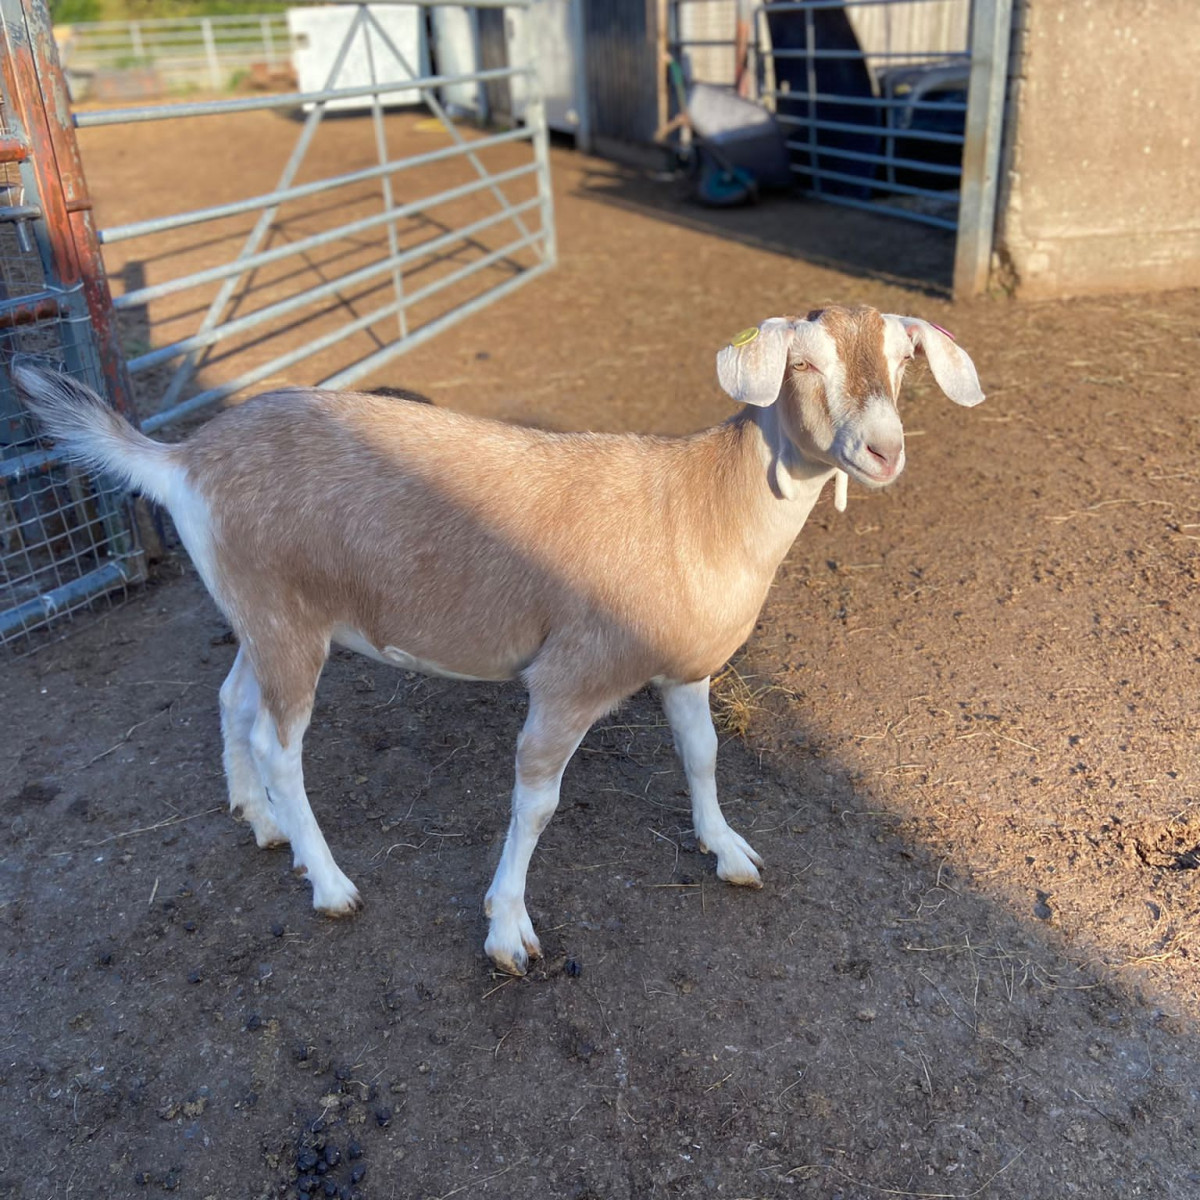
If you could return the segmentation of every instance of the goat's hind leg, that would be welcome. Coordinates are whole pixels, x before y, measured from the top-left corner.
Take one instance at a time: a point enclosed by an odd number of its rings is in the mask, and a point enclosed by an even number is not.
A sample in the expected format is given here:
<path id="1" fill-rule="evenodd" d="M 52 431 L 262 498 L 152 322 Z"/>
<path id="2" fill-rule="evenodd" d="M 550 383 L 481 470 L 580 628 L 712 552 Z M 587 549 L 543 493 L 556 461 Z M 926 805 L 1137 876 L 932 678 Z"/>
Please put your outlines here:
<path id="1" fill-rule="evenodd" d="M 249 735 L 250 749 L 277 823 L 292 847 L 294 871 L 307 877 L 312 886 L 314 908 L 331 916 L 346 916 L 364 907 L 356 886 L 337 866 L 311 808 L 304 785 L 302 761 L 303 738 L 309 723 L 316 686 L 328 644 L 305 656 L 299 647 L 289 647 L 289 653 L 266 658 L 266 670 L 259 661 L 255 665 L 263 693 Z"/>
<path id="2" fill-rule="evenodd" d="M 557 808 L 562 773 L 592 722 L 610 707 L 561 702 L 531 690 L 529 714 L 518 740 L 511 818 L 501 858 L 485 899 L 485 913 L 490 919 L 485 951 L 498 968 L 510 974 L 524 975 L 530 957 L 540 957 L 541 949 L 525 905 L 527 870 L 539 837 Z"/>
<path id="3" fill-rule="evenodd" d="M 224 747 L 223 759 L 228 787 L 230 811 L 235 818 L 243 818 L 251 825 L 258 847 L 269 848 L 286 844 L 288 839 L 276 819 L 251 749 L 250 734 L 261 704 L 261 691 L 244 648 L 239 648 L 235 661 L 220 691 L 221 723 Z"/>
<path id="4" fill-rule="evenodd" d="M 718 804 L 715 773 L 718 744 L 709 706 L 709 679 L 686 684 L 675 684 L 659 680 L 658 685 L 664 708 L 687 779 L 692 805 L 694 831 L 702 850 L 717 854 L 717 877 L 734 884 L 757 888 L 763 886 L 759 870 L 764 862 L 746 840 L 729 826 Z"/>

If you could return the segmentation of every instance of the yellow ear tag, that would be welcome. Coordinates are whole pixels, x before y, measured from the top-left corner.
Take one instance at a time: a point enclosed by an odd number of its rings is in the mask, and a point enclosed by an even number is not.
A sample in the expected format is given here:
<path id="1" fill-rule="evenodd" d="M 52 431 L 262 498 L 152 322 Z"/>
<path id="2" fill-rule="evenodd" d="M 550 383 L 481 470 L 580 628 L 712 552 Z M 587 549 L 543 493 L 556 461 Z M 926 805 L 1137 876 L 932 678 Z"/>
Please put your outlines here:
<path id="1" fill-rule="evenodd" d="M 732 340 L 731 345 L 735 348 L 740 348 L 748 344 L 758 337 L 760 332 L 759 327 L 750 327 L 738 333 Z"/>

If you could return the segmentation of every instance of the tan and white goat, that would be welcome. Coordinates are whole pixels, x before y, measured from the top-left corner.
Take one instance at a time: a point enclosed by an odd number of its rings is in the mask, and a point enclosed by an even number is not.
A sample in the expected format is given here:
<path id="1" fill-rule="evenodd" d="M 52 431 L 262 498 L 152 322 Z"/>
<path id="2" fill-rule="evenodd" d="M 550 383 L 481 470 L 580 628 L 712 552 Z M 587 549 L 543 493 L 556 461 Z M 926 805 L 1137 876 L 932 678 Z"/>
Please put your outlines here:
<path id="1" fill-rule="evenodd" d="M 405 669 L 476 681 L 522 678 L 530 694 L 527 719 L 518 740 L 509 833 L 484 905 L 491 920 L 485 950 L 503 970 L 520 974 L 540 948 L 525 906 L 526 874 L 538 838 L 557 806 L 563 770 L 591 724 L 647 682 L 658 688 L 689 783 L 696 837 L 716 858 L 719 878 L 759 887 L 761 858 L 722 816 L 715 789 L 716 738 L 708 709 L 709 678 L 749 636 L 775 572 L 828 480 L 839 470 L 874 488 L 894 481 L 904 465 L 904 441 L 896 401 L 907 362 L 923 350 L 939 386 L 959 405 L 983 400 L 972 361 L 944 332 L 922 320 L 831 306 L 802 319 L 773 318 L 739 336 L 717 356 L 718 381 L 745 408 L 723 425 L 683 438 L 547 433 L 364 394 L 295 390 L 270 393 L 222 413 L 180 445 L 148 440 L 79 383 L 29 364 L 14 366 L 14 379 L 48 432 L 74 456 L 166 506 L 201 577 L 236 632 L 241 647 L 220 696 L 230 806 L 250 822 L 260 847 L 290 842 L 296 868 L 311 881 L 315 908 L 339 916 L 362 907 L 357 889 L 335 862 L 308 803 L 300 753 L 320 673 L 333 643 Z"/>

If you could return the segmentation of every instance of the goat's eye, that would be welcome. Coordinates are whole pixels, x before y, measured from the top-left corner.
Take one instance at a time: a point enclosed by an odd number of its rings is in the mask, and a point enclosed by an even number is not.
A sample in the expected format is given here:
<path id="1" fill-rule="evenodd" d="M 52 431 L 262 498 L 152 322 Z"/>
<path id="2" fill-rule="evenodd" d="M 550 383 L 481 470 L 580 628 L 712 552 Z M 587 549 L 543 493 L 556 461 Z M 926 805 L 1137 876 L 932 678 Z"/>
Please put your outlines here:
<path id="1" fill-rule="evenodd" d="M 794 369 L 798 371 L 806 371 L 811 369 L 811 364 L 804 360 L 799 360 L 794 363 Z"/>

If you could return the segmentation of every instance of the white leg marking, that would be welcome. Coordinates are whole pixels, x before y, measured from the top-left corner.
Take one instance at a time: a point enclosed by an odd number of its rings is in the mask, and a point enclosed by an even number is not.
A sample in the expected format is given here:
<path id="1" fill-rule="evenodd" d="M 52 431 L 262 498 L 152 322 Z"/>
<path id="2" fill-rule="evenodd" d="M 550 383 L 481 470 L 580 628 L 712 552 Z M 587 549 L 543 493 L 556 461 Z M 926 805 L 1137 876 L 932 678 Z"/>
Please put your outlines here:
<path id="1" fill-rule="evenodd" d="M 264 848 L 287 843 L 287 838 L 274 817 L 266 790 L 250 748 L 250 734 L 260 706 L 259 686 L 244 650 L 239 648 L 233 666 L 220 691 L 221 722 L 224 746 L 224 764 L 228 786 L 230 810 L 235 817 L 244 817 L 252 827 L 258 846 Z"/>
<path id="2" fill-rule="evenodd" d="M 709 709 L 709 679 L 688 684 L 659 684 L 664 708 L 687 779 L 691 797 L 694 829 L 702 850 L 717 854 L 717 877 L 734 884 L 758 888 L 763 885 L 758 869 L 764 861 L 744 839 L 729 826 L 718 804 L 715 773 L 718 744 Z"/>
<path id="3" fill-rule="evenodd" d="M 252 752 L 272 804 L 275 817 L 293 849 L 295 871 L 307 876 L 313 888 L 313 902 L 316 909 L 334 916 L 348 915 L 362 908 L 362 901 L 355 886 L 336 864 L 312 811 L 304 788 L 302 764 L 302 741 L 309 719 L 298 720 L 288 732 L 288 745 L 281 745 L 273 719 L 264 706 L 260 708 L 251 728 L 250 743 Z"/>
<path id="4" fill-rule="evenodd" d="M 522 976 L 527 970 L 529 957 L 540 957 L 541 949 L 524 902 L 528 867 L 539 837 L 557 808 L 562 774 L 591 722 L 568 724 L 546 714 L 543 705 L 531 698 L 529 715 L 518 740 L 515 784 L 512 799 L 512 813 L 502 856 L 485 899 L 485 914 L 491 919 L 484 950 L 500 970 Z"/>

